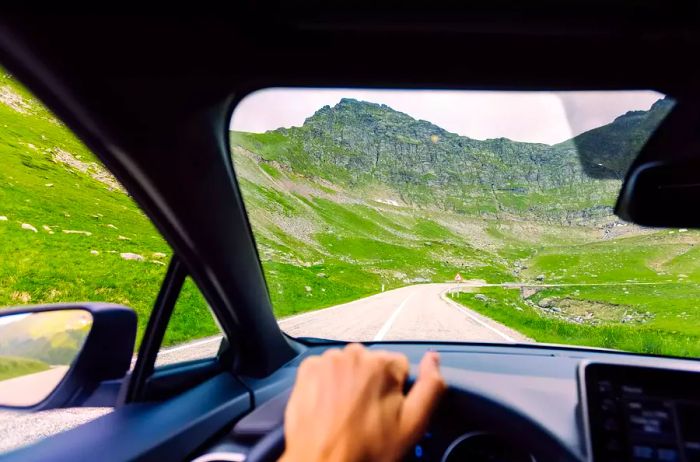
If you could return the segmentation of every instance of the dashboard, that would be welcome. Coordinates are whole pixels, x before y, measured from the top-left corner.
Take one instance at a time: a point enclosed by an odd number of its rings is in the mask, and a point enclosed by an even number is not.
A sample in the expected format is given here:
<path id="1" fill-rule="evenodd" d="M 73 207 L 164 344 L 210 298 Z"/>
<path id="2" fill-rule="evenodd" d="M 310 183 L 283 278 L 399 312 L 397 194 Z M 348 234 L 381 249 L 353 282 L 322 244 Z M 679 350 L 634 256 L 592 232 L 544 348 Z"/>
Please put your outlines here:
<path id="1" fill-rule="evenodd" d="M 442 368 L 449 390 L 436 412 L 425 435 L 405 456 L 405 461 L 468 462 L 543 462 L 552 461 L 605 462 L 700 462 L 700 361 L 627 354 L 613 351 L 536 345 L 383 343 L 368 347 L 404 353 L 415 366 L 427 348 L 440 351 Z M 200 461 L 244 460 L 255 443 L 282 426 L 284 408 L 300 362 L 307 356 L 322 353 L 325 349 L 339 345 L 311 345 L 300 357 L 265 379 L 245 379 L 246 385 L 255 392 L 256 409 L 242 419 L 220 440 L 202 451 L 201 457 L 235 452 L 237 459 L 205 458 Z"/>

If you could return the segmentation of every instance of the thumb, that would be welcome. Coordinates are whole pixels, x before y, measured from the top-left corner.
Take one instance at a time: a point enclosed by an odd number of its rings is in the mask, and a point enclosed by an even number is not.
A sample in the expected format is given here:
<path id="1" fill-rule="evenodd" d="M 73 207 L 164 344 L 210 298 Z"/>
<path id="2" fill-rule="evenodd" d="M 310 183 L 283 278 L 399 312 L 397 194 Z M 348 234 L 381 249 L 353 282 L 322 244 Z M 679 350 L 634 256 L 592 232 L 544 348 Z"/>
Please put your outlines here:
<path id="1" fill-rule="evenodd" d="M 400 428 L 401 435 L 406 445 L 410 445 L 419 440 L 426 427 L 434 409 L 446 388 L 445 383 L 439 368 L 439 356 L 437 352 L 429 351 L 424 355 L 419 366 L 418 378 L 409 392 L 404 401 L 401 415 Z"/>

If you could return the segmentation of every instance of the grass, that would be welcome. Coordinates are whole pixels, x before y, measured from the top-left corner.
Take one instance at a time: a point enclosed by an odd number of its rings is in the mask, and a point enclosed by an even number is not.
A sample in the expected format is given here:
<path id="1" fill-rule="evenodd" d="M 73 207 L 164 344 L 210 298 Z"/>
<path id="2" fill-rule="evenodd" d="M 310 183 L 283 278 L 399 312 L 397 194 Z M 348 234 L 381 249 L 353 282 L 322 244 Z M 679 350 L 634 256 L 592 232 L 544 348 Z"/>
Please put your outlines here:
<path id="1" fill-rule="evenodd" d="M 450 212 L 450 197 L 435 197 L 447 211 L 440 215 L 425 207 L 405 209 L 376 204 L 371 197 L 397 197 L 391 191 L 366 184 L 356 184 L 350 194 L 340 181 L 340 192 L 301 194 L 287 191 L 282 183 L 316 187 L 313 168 L 305 178 L 290 169 L 270 169 L 270 160 L 291 162 L 299 148 L 279 133 L 248 135 L 238 133 L 231 138 L 263 158 L 256 162 L 234 150 L 234 160 L 240 177 L 257 178 L 256 170 L 263 170 L 278 183 L 243 180 L 243 192 L 249 210 L 266 210 L 272 219 L 252 220 L 276 316 L 284 316 L 337 304 L 388 289 L 420 281 L 442 282 L 451 280 L 458 271 L 465 279 L 483 279 L 490 283 L 541 281 L 550 284 L 593 284 L 597 285 L 550 287 L 537 293 L 526 303 L 517 291 L 484 287 L 489 303 L 474 299 L 472 294 L 457 295 L 459 301 L 541 342 L 586 345 L 648 353 L 693 356 L 700 353 L 697 325 L 700 315 L 694 301 L 700 299 L 700 266 L 692 243 L 700 241 L 697 233 L 671 234 L 667 231 L 639 233 L 600 241 L 601 230 L 592 226 L 546 223 L 509 216 L 499 216 L 496 206 L 479 191 L 461 191 L 473 201 L 463 200 Z M 603 203 L 617 185 L 609 181 L 601 185 L 582 184 L 580 198 L 567 191 L 524 194 L 506 190 L 497 192 L 498 202 L 513 210 L 560 208 L 565 212 Z M 470 232 L 461 233 L 442 225 L 440 220 L 459 222 L 473 216 L 480 217 L 477 225 L 483 232 L 484 242 L 478 242 Z M 278 223 L 285 219 L 303 219 L 311 228 L 303 240 Z M 568 312 L 568 317 L 554 317 L 536 308 L 537 303 L 549 297 Z M 432 190 L 419 184 L 407 192 L 415 199 L 429 197 Z M 573 322 L 576 317 L 595 316 L 595 324 Z M 569 193 L 566 204 L 557 198 Z M 622 322 L 631 316 L 635 322 Z"/>
<path id="2" fill-rule="evenodd" d="M 463 236 L 459 236 L 430 217 L 411 214 L 374 202 L 338 202 L 334 189 L 320 187 L 317 183 L 285 169 L 276 169 L 273 176 L 268 170 L 269 163 L 255 160 L 234 148 L 234 161 L 253 226 L 275 313 L 279 317 L 334 305 L 415 282 L 452 280 L 457 272 L 468 278 L 484 278 L 495 281 L 510 280 L 505 267 L 496 256 L 476 249 L 466 243 Z M 312 189 L 317 192 L 312 195 L 287 190 L 282 184 L 295 184 L 297 190 Z M 304 233 L 293 229 L 300 226 L 309 229 Z M 261 170 L 274 179 L 261 174 Z"/>
<path id="3" fill-rule="evenodd" d="M 672 335 L 695 335 L 699 345 L 697 324 L 700 320 L 700 313 L 697 302 L 700 298 L 700 259 L 695 258 L 698 250 L 694 247 L 699 235 L 693 231 L 685 233 L 682 237 L 664 231 L 656 233 L 577 246 L 556 247 L 542 251 L 532 259 L 528 274 L 543 274 L 546 282 L 563 283 L 581 282 L 589 284 L 609 284 L 578 287 L 566 287 L 552 288 L 539 293 L 534 298 L 535 302 L 543 297 L 570 298 L 619 305 L 630 305 L 637 311 L 651 314 L 653 318 L 644 324 L 646 328 L 663 330 Z"/>
<path id="4" fill-rule="evenodd" d="M 84 163 L 96 162 L 95 158 L 75 136 L 6 74 L 1 74 L 0 85 L 23 97 L 28 107 L 24 114 L 4 104 L 0 104 L 0 215 L 8 218 L 0 223 L 0 306 L 70 301 L 101 301 L 118 303 L 133 307 L 138 315 L 138 345 L 164 275 L 171 249 L 130 197 L 122 191 L 114 190 L 83 172 L 54 160 L 58 150 L 65 151 Z M 193 288 L 186 288 L 181 302 L 200 312 L 204 301 Z M 144 261 L 126 260 L 120 257 L 120 253 L 135 253 L 144 257 Z M 181 332 L 190 328 L 176 319 L 171 327 Z M 22 224 L 32 225 L 38 232 L 22 229 Z M 65 234 L 64 230 L 86 232 L 79 234 Z"/>
<path id="5" fill-rule="evenodd" d="M 276 317 L 282 317 L 314 309 L 318 309 L 342 303 L 373 294 L 381 290 L 381 277 L 376 274 L 360 270 L 354 265 L 340 262 L 304 267 L 283 263 L 267 262 L 263 265 Z M 387 289 L 394 287 L 389 285 Z"/>
<path id="6" fill-rule="evenodd" d="M 566 298 L 585 301 L 598 302 L 604 305 L 632 307 L 636 312 L 648 313 L 653 317 L 645 323 L 644 327 L 666 331 L 673 335 L 695 335 L 700 348 L 700 339 L 697 326 L 698 315 L 697 302 L 700 298 L 700 285 L 693 283 L 675 283 L 652 285 L 591 286 L 576 288 L 569 287 L 548 289 L 533 296 L 534 303 L 546 297 L 561 299 Z"/>
<path id="7" fill-rule="evenodd" d="M 518 290 L 495 287 L 484 287 L 473 293 L 461 292 L 450 295 L 454 300 L 497 321 L 515 329 L 538 342 L 567 344 L 616 349 L 642 353 L 690 357 L 700 356 L 700 337 L 696 329 L 683 332 L 666 330 L 653 325 L 626 325 L 618 323 L 606 323 L 598 325 L 590 325 L 578 324 L 546 316 L 534 308 L 524 303 Z M 476 298 L 477 294 L 482 294 L 488 297 L 486 301 Z"/>
<path id="8" fill-rule="evenodd" d="M 49 365 L 41 361 L 33 359 L 24 358 L 9 356 L 0 356 L 0 381 L 7 380 L 16 377 L 24 376 L 29 374 L 43 371 L 49 369 Z"/>
<path id="9" fill-rule="evenodd" d="M 188 277 L 186 279 L 175 306 L 162 342 L 162 347 L 168 347 L 194 339 L 206 337 L 219 334 L 221 330 L 204 299 L 193 281 Z"/>
<path id="10" fill-rule="evenodd" d="M 415 282 L 450 281 L 458 271 L 466 278 L 480 278 L 495 281 L 505 281 L 509 278 L 503 266 L 491 261 L 489 255 L 472 248 L 456 235 L 437 223 L 423 218 L 399 216 L 359 204 L 341 204 L 325 199 L 302 199 L 298 202 L 284 201 L 276 212 L 305 217 L 325 232 L 314 232 L 312 245 L 298 241 L 280 229 L 275 231 L 272 223 L 256 223 L 257 241 L 276 316 L 285 316 L 312 309 L 318 309 L 369 295 Z M 245 183 L 243 189 L 246 198 L 258 206 L 260 187 Z M 263 233 L 274 233 L 275 239 L 262 238 Z M 464 267 L 463 262 L 472 262 L 472 268 Z"/>

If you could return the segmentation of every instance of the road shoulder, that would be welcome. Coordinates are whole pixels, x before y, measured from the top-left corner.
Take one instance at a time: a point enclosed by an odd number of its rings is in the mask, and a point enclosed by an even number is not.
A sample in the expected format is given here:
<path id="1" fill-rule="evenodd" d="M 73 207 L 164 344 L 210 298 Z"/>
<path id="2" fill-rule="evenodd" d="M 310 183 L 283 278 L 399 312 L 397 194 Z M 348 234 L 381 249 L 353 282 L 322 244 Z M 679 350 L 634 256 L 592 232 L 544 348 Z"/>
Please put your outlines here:
<path id="1" fill-rule="evenodd" d="M 440 294 L 441 299 L 454 308 L 486 328 L 496 333 L 506 342 L 519 343 L 533 343 L 534 340 L 513 329 L 467 307 L 451 299 L 448 294 L 455 288 L 448 288 Z"/>

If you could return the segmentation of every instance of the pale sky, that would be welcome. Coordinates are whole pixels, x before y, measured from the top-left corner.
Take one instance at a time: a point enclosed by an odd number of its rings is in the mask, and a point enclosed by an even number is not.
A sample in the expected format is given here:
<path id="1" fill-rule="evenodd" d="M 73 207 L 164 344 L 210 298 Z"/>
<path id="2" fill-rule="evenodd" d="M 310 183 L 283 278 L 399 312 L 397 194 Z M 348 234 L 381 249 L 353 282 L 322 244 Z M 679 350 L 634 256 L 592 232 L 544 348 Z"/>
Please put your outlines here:
<path id="1" fill-rule="evenodd" d="M 383 104 L 418 119 L 427 120 L 448 131 L 479 140 L 502 137 L 522 141 L 555 144 L 583 132 L 610 122 L 620 115 L 631 110 L 646 110 L 663 95 L 653 91 L 569 92 L 502 92 L 480 91 L 403 90 L 311 89 L 301 88 L 273 88 L 254 92 L 243 99 L 235 109 L 230 126 L 233 130 L 263 132 L 281 127 L 301 126 L 306 118 L 325 105 L 335 106 L 342 97 Z"/>

